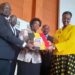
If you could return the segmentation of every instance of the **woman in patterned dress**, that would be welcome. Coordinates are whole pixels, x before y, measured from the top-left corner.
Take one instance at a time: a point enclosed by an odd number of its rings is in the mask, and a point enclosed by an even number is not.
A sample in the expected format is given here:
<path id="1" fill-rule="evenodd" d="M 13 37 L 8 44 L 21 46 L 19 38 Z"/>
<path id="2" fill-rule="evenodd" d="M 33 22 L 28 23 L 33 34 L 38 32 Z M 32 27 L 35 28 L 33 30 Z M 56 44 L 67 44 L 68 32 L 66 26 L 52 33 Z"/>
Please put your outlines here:
<path id="1" fill-rule="evenodd" d="M 71 25 L 70 22 L 72 17 L 72 13 L 68 11 L 67 11 L 63 13 L 62 16 L 63 27 L 62 28 L 57 30 L 55 36 L 54 37 L 54 41 L 55 49 L 53 50 L 53 54 L 51 60 L 51 66 L 50 75 L 75 75 L 75 26 Z"/>

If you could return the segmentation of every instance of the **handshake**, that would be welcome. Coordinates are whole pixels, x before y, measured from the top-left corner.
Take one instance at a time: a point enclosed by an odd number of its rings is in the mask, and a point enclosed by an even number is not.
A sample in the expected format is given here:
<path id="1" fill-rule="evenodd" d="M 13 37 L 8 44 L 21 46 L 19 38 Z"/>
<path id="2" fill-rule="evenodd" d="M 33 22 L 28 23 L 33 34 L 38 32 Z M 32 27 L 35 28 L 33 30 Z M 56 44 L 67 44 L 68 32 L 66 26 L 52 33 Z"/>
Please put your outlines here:
<path id="1" fill-rule="evenodd" d="M 40 47 L 34 45 L 34 41 L 32 40 L 28 40 L 27 44 L 27 48 L 30 50 L 34 50 L 35 52 L 41 49 L 40 48 Z M 51 45 L 50 46 L 46 48 L 49 52 L 53 52 L 56 48 L 53 44 Z"/>

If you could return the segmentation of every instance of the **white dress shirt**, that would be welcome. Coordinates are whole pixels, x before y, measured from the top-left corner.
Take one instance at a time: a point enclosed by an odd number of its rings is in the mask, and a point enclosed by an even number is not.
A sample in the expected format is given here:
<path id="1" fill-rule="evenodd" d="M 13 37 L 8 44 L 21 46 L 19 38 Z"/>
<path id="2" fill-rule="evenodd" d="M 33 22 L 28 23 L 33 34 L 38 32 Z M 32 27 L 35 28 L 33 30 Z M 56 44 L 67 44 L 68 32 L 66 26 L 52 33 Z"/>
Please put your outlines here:
<path id="1" fill-rule="evenodd" d="M 14 35 L 16 36 L 16 28 L 11 26 L 10 24 L 10 27 Z"/>

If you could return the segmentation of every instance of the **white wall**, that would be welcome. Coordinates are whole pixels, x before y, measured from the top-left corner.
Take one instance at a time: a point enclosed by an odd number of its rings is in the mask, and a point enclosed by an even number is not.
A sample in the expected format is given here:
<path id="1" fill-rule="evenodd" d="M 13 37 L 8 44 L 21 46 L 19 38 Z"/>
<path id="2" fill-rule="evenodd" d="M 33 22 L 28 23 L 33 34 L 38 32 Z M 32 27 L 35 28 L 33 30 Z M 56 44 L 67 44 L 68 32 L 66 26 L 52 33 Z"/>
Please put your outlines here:
<path id="1" fill-rule="evenodd" d="M 59 12 L 58 25 L 60 29 L 62 26 L 62 17 L 61 19 L 62 15 L 62 14 L 64 11 L 68 11 L 72 12 L 72 16 L 73 15 L 71 20 L 71 24 L 74 24 L 75 26 L 75 0 L 59 0 Z"/>
<path id="2" fill-rule="evenodd" d="M 17 18 L 17 21 L 16 28 L 21 31 L 23 29 L 27 29 L 25 28 L 29 27 L 29 22 L 26 21 L 19 18 Z"/>

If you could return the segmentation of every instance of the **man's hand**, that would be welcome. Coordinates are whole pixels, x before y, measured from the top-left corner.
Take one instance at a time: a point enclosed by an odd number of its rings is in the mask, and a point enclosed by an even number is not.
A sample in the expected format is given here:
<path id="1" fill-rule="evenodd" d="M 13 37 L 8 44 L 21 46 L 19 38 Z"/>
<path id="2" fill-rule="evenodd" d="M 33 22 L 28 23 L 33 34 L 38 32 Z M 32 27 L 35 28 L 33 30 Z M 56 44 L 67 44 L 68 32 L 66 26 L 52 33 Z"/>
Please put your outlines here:
<path id="1" fill-rule="evenodd" d="M 55 47 L 53 45 L 49 47 L 48 50 L 49 52 L 53 52 L 55 49 Z"/>

